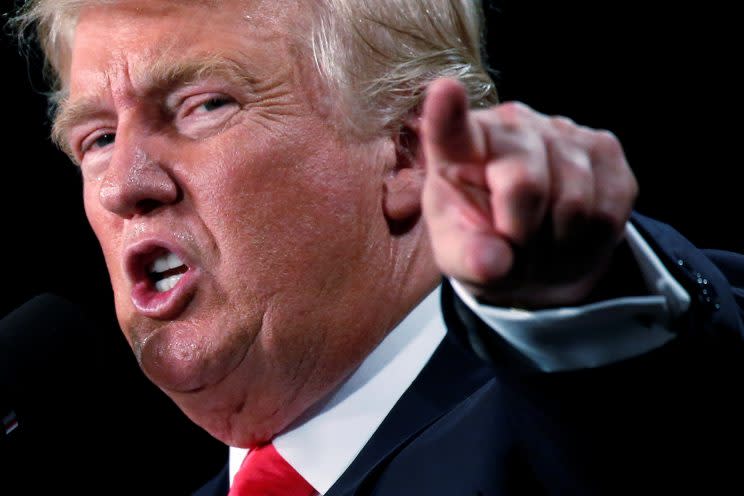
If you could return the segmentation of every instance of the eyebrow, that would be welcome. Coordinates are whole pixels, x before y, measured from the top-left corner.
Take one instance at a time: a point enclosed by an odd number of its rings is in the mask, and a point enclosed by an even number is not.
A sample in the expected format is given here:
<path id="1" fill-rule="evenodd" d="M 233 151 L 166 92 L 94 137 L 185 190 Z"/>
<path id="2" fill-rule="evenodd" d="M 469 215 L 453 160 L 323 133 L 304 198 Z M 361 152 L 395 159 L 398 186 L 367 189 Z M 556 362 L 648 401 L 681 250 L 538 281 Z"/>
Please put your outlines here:
<path id="1" fill-rule="evenodd" d="M 207 56 L 200 58 L 174 61 L 172 58 L 160 57 L 153 63 L 145 67 L 134 79 L 136 86 L 142 88 L 147 92 L 167 92 L 200 81 L 211 78 L 220 78 L 232 84 L 243 86 L 254 86 L 256 81 L 245 67 L 236 61 L 222 56 Z M 61 100 L 55 114 L 52 129 L 52 141 L 71 156 L 71 150 L 68 143 L 68 136 L 71 129 L 90 119 L 106 114 L 100 96 L 84 96 L 72 101 L 68 97 Z"/>

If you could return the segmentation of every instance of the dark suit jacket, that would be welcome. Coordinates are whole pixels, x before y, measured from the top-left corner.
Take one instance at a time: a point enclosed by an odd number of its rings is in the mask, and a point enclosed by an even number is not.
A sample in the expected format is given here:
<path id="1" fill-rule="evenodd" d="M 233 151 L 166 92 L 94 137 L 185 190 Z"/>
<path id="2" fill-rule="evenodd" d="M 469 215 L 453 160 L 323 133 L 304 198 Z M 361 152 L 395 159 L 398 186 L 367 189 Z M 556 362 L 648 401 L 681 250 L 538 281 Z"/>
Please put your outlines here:
<path id="1" fill-rule="evenodd" d="M 741 494 L 744 489 L 744 411 L 739 400 L 744 368 L 744 352 L 741 308 L 744 298 L 744 257 L 723 252 L 701 252 L 669 227 L 636 215 L 633 221 L 693 299 L 690 310 L 671 327 L 679 335 L 667 345 L 645 355 L 597 369 L 546 374 L 533 371 L 445 287 L 442 304 L 449 333 L 426 366 L 353 463 L 327 494 L 331 495 L 432 495 L 629 494 L 671 494 L 681 491 L 703 494 Z M 227 468 L 196 495 L 227 494 Z M 474 338 L 486 345 L 491 358 L 487 364 L 471 352 Z"/>

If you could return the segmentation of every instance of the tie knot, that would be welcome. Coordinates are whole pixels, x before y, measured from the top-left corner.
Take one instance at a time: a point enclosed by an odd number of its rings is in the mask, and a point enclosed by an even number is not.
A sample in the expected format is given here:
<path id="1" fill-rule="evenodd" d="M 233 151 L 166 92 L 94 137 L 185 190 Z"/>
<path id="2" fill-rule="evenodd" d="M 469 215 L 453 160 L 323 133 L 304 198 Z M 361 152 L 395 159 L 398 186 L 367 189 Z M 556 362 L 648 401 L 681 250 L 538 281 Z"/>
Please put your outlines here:
<path id="1" fill-rule="evenodd" d="M 272 444 L 267 444 L 251 450 L 246 457 L 235 477 L 228 496 L 311 496 L 316 494 L 314 489 L 276 450 Z"/>

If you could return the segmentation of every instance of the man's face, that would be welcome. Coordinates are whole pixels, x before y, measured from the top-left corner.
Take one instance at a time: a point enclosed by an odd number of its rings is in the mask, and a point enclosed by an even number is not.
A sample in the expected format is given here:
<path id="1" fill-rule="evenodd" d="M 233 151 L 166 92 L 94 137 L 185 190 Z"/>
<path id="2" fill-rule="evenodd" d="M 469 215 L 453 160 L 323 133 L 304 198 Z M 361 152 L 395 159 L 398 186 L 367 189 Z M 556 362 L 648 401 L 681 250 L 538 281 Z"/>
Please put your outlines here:
<path id="1" fill-rule="evenodd" d="M 330 121 L 331 100 L 320 90 L 305 51 L 288 34 L 300 26 L 288 21 L 302 15 L 296 2 L 160 2 L 145 0 L 83 9 L 76 31 L 68 84 L 70 97 L 61 118 L 67 140 L 83 170 L 85 211 L 101 244 L 112 281 L 119 322 L 145 373 L 178 403 L 191 418 L 226 443 L 248 445 L 274 435 L 347 376 L 392 324 L 379 308 L 386 304 L 391 246 L 381 203 L 383 178 L 394 154 L 384 140 L 362 144 L 337 132 Z"/>

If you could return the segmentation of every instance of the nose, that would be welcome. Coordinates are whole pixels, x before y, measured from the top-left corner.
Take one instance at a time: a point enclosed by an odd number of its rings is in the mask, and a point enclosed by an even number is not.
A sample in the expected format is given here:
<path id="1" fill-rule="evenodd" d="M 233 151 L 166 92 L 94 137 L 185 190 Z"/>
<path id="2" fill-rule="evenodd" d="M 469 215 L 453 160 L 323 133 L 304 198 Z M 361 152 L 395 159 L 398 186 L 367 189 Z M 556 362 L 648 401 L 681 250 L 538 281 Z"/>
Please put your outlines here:
<path id="1" fill-rule="evenodd" d="M 125 130 L 120 126 L 113 145 L 114 149 L 99 190 L 100 203 L 105 209 L 123 218 L 130 218 L 136 215 L 146 214 L 163 206 L 177 202 L 181 193 L 166 157 L 171 151 L 162 138 L 157 136 L 147 135 Z"/>

